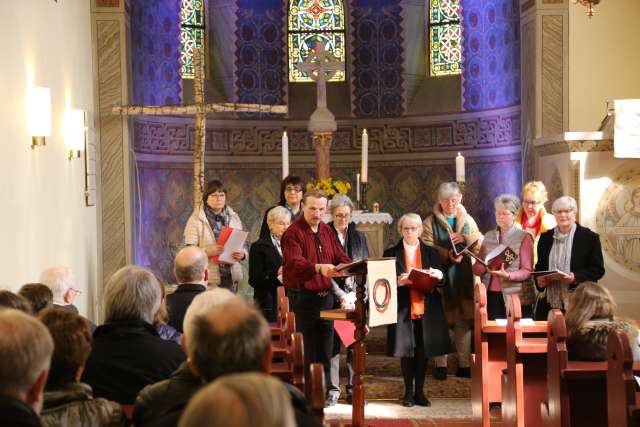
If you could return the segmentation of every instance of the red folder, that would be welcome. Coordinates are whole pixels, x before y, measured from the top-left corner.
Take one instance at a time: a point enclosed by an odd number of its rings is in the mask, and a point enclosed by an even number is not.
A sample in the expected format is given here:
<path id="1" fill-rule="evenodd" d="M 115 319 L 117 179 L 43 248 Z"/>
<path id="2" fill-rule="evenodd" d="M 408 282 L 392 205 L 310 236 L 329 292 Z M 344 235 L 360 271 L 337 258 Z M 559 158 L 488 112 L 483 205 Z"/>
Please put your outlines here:
<path id="1" fill-rule="evenodd" d="M 334 328 L 340 339 L 346 348 L 355 341 L 355 323 L 347 320 L 334 320 Z"/>
<path id="2" fill-rule="evenodd" d="M 427 293 L 432 293 L 439 280 L 429 274 L 428 270 L 414 269 L 412 268 L 409 273 L 408 279 L 413 283 L 404 286 Z"/>
<path id="3" fill-rule="evenodd" d="M 508 246 L 501 245 L 490 253 L 484 260 L 470 251 L 466 250 L 465 252 L 470 255 L 490 270 L 500 270 L 502 265 L 506 268 L 512 264 L 516 260 L 518 255 Z"/>

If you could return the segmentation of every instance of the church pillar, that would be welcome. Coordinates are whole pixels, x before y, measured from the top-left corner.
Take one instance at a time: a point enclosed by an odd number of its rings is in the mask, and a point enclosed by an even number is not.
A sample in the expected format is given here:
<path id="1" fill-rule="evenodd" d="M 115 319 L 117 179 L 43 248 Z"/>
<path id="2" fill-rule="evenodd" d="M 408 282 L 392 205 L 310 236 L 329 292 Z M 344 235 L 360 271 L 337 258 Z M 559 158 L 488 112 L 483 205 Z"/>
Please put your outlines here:
<path id="1" fill-rule="evenodd" d="M 569 130 L 569 66 L 569 25 L 569 0 L 520 0 L 521 58 L 521 75 L 522 123 L 521 127 L 523 182 L 539 177 L 540 173 L 537 169 L 538 162 L 533 147 L 535 138 L 549 137 Z"/>
<path id="2" fill-rule="evenodd" d="M 132 262 L 131 225 L 129 136 L 127 118 L 112 114 L 111 110 L 114 105 L 127 105 L 129 100 L 128 82 L 130 73 L 127 53 L 128 49 L 130 11 L 129 0 L 91 0 L 91 10 L 95 112 L 97 112 L 95 119 L 98 166 L 98 248 L 98 282 L 101 286 L 117 269 Z"/>
<path id="3" fill-rule="evenodd" d="M 314 132 L 312 135 L 313 145 L 315 150 L 316 160 L 316 170 L 317 180 L 325 179 L 330 177 L 330 150 L 333 137 L 333 132 Z"/>

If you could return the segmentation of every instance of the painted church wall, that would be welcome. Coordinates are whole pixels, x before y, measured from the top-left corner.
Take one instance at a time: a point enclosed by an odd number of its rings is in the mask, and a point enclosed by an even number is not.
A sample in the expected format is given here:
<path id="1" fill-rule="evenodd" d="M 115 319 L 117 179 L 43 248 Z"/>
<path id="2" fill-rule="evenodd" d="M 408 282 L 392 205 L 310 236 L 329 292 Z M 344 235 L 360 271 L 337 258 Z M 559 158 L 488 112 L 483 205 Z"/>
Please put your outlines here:
<path id="1" fill-rule="evenodd" d="M 66 265 L 72 269 L 83 291 L 76 299 L 76 303 L 82 313 L 93 317 L 94 312 L 87 302 L 95 296 L 97 276 L 97 234 L 96 207 L 85 207 L 85 168 L 83 158 L 68 160 L 64 142 L 63 115 L 66 107 L 83 109 L 93 116 L 93 90 L 89 1 L 45 2 L 34 0 L 26 0 L 18 2 L 0 2 L 0 24 L 3 28 L 2 47 L 2 75 L 0 87 L 4 102 L 0 105 L 0 168 L 3 178 L 0 192 L 3 205 L 0 215 L 0 233 L 4 243 L 0 252 L 0 287 L 16 290 L 24 283 L 38 281 L 40 273 L 44 268 L 55 265 Z M 52 133 L 44 147 L 30 148 L 31 139 L 26 127 L 26 93 L 29 85 L 49 87 L 51 91 Z"/>
<path id="2" fill-rule="evenodd" d="M 587 16 L 585 7 L 570 2 L 569 13 L 569 131 L 596 131 L 606 113 L 606 101 L 617 99 L 640 98 L 640 55 L 640 27 L 637 22 L 640 17 L 640 2 L 636 0 L 601 1 L 595 8 L 595 14 L 590 20 Z"/>

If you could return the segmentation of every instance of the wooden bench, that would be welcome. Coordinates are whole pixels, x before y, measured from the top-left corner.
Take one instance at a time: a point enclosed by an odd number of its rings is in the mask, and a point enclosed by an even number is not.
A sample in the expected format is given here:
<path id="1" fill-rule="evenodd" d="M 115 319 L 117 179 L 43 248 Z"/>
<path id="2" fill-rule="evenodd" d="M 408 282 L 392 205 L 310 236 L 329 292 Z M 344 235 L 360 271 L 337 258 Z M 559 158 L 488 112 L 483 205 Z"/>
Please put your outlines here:
<path id="1" fill-rule="evenodd" d="M 290 307 L 288 298 L 284 295 L 284 287 L 278 287 L 277 294 L 277 315 L 275 324 L 270 325 L 270 330 L 273 342 L 279 343 L 283 335 L 284 330 L 286 327 L 287 315 L 290 311 Z"/>
<path id="2" fill-rule="evenodd" d="M 324 366 L 320 363 L 313 363 L 309 365 L 310 373 L 310 394 L 307 399 L 311 408 L 312 415 L 322 423 L 324 422 L 324 414 L 325 398 L 326 392 L 325 385 Z"/>
<path id="3" fill-rule="evenodd" d="M 521 321 L 521 309 L 519 295 L 513 294 L 507 298 L 506 357 L 506 368 L 503 372 L 502 379 L 502 420 L 505 427 L 541 426 L 540 402 L 546 397 L 547 387 L 546 389 L 547 363 L 546 357 L 547 349 L 547 337 L 538 337 L 524 336 Z"/>
<path id="4" fill-rule="evenodd" d="M 637 386 L 634 374 L 634 367 L 633 356 L 628 336 L 622 332 L 617 331 L 609 333 L 607 349 L 608 358 L 607 365 L 607 415 L 609 427 L 628 427 L 640 425 L 640 394 L 636 391 Z"/>
<path id="5" fill-rule="evenodd" d="M 270 373 L 284 381 L 292 384 L 305 393 L 304 374 L 304 354 L 303 337 L 300 332 L 294 332 L 291 336 L 291 340 L 286 349 L 284 360 L 271 363 Z"/>
<path id="6" fill-rule="evenodd" d="M 471 396 L 473 424 L 477 426 L 490 427 L 490 415 L 489 404 L 502 402 L 501 381 L 502 371 L 507 368 L 506 355 L 506 325 L 498 325 L 496 321 L 488 321 L 486 287 L 482 283 L 475 285 L 474 294 L 475 305 L 474 310 L 474 351 L 471 362 Z M 534 322 L 534 325 L 521 325 L 522 332 L 527 336 L 542 337 L 546 335 L 546 321 L 542 322 Z"/>

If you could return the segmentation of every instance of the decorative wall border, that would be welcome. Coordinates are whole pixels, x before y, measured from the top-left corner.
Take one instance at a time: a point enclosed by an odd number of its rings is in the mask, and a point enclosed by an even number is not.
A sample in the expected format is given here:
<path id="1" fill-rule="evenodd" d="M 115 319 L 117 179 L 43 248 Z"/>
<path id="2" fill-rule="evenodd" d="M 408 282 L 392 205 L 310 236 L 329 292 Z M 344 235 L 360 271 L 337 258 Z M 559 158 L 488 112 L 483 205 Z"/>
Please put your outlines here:
<path id="1" fill-rule="evenodd" d="M 541 157 L 572 152 L 602 152 L 613 151 L 613 139 L 605 139 L 603 140 L 592 140 L 570 141 L 562 141 L 549 143 L 535 148 L 536 153 Z"/>

